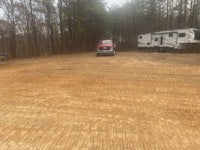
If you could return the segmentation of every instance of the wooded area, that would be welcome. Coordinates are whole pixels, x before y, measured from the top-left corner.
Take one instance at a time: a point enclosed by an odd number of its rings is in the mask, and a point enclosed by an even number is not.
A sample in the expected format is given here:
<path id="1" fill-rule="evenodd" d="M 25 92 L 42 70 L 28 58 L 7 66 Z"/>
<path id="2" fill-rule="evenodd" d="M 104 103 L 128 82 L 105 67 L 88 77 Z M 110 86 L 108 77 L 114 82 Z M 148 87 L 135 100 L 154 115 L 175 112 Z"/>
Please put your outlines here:
<path id="1" fill-rule="evenodd" d="M 121 49 L 133 49 L 136 47 L 138 34 L 156 31 L 191 27 L 196 28 L 200 28 L 200 0 L 129 0 L 126 4 L 121 7 L 111 8 L 107 8 L 107 6 L 103 0 L 6 0 L 0 0 L 0 7 L 4 13 L 0 21 L 0 52 L 7 52 L 12 58 L 21 57 L 36 57 L 44 55 L 60 54 L 70 52 L 89 51 L 94 50 L 98 40 L 105 38 L 112 38 Z"/>

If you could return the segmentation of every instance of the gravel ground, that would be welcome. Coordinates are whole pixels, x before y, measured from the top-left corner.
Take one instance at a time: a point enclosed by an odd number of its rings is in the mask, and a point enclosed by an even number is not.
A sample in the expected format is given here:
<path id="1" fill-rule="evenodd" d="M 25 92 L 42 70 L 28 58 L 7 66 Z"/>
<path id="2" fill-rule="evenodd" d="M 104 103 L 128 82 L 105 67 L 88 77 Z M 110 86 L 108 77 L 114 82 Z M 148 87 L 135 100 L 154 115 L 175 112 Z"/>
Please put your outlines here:
<path id="1" fill-rule="evenodd" d="M 45 150 L 86 149 L 96 150 L 100 149 L 104 150 L 108 149 L 115 150 L 135 149 L 137 150 L 186 149 L 191 150 L 200 148 L 200 54 L 195 54 L 140 53 L 126 52 L 119 52 L 116 56 L 96 57 L 94 53 L 85 53 L 53 56 L 48 58 L 28 59 L 11 60 L 7 62 L 0 61 L 0 150 Z"/>

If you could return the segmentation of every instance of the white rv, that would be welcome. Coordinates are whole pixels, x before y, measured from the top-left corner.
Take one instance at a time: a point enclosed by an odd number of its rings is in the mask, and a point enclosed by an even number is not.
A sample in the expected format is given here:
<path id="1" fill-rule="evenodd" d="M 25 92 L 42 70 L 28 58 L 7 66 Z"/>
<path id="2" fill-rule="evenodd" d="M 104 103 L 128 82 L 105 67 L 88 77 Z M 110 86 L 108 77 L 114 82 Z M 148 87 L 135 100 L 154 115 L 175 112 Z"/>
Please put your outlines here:
<path id="1" fill-rule="evenodd" d="M 138 48 L 157 49 L 169 48 L 174 49 L 184 49 L 188 46 L 187 45 L 193 44 L 200 43 L 200 32 L 198 29 L 192 28 L 187 28 L 189 29 L 184 29 L 170 30 L 157 32 L 144 34 L 138 36 Z"/>

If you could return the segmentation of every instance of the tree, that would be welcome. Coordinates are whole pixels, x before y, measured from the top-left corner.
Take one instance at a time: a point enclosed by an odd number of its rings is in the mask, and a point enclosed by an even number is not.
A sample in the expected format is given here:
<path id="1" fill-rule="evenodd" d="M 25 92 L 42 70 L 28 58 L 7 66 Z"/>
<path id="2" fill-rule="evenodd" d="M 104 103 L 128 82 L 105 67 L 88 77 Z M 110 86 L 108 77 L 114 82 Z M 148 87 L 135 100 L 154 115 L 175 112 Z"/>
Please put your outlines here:
<path id="1" fill-rule="evenodd" d="M 7 19 L 10 24 L 9 35 L 10 39 L 9 37 L 10 41 L 10 46 L 9 50 L 10 48 L 11 57 L 15 58 L 16 56 L 16 52 L 17 54 L 16 49 L 17 51 L 16 47 L 17 49 L 16 44 L 16 29 L 15 14 L 15 2 L 14 0 L 10 0 L 6 1 L 2 0 L 0 2 L 1 8 L 2 8 L 7 11 L 5 11 L 5 12 Z"/>

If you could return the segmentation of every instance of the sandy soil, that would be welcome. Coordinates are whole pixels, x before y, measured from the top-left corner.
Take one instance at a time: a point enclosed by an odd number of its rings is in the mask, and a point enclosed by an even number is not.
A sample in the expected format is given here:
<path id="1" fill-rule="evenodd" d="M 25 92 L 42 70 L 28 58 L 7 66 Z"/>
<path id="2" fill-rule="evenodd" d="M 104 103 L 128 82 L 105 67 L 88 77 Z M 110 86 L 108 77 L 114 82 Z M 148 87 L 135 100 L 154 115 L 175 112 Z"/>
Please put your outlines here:
<path id="1" fill-rule="evenodd" d="M 115 56 L 103 57 L 96 57 L 94 53 L 71 54 L 62 56 L 55 56 L 47 58 L 12 60 L 7 62 L 0 62 L 0 150 L 40 150 L 89 149 L 94 150 L 103 149 L 122 150 L 126 149 L 137 150 L 186 149 L 191 150 L 200 148 L 200 54 L 195 54 L 138 53 L 122 52 Z"/>

